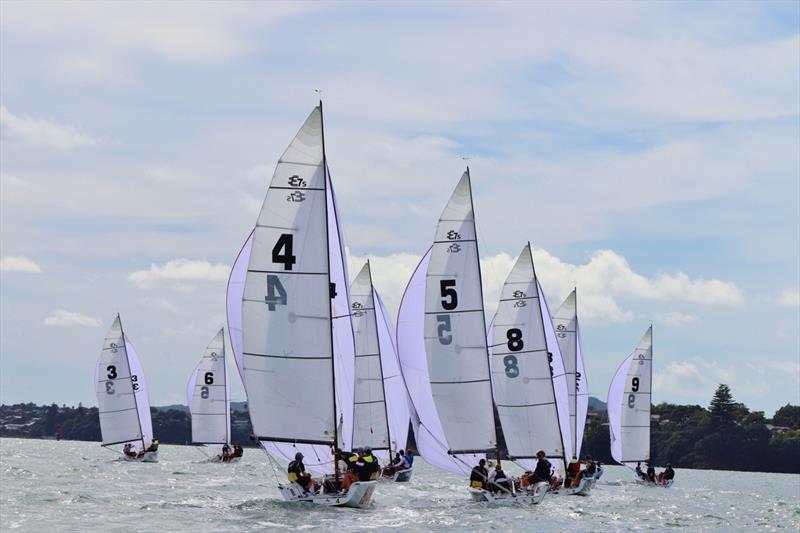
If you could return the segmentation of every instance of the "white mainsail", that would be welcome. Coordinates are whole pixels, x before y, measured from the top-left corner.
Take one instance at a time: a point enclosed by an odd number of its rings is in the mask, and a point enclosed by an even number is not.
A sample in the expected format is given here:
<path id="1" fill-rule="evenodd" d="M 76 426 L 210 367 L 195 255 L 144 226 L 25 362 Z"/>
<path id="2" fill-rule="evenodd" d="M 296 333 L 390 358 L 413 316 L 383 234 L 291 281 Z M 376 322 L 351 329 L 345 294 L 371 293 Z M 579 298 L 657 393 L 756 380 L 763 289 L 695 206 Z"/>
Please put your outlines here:
<path id="1" fill-rule="evenodd" d="M 569 399 L 570 443 L 574 455 L 579 458 L 588 406 L 588 388 L 580 345 L 577 311 L 576 288 L 567 297 L 553 316 L 553 320 L 564 365 Z"/>
<path id="2" fill-rule="evenodd" d="M 469 173 L 467 169 L 452 194 L 439 220 L 430 255 L 426 278 L 425 309 L 425 340 L 429 377 L 435 405 L 449 446 L 449 453 L 483 453 L 496 450 L 497 442 L 490 373 L 488 365 L 481 278 Z"/>
<path id="3" fill-rule="evenodd" d="M 221 329 L 208 346 L 203 356 L 191 375 L 187 387 L 187 401 L 191 416 L 192 442 L 217 447 L 230 443 L 230 385 L 228 380 L 224 336 L 224 329 Z"/>
<path id="4" fill-rule="evenodd" d="M 355 335 L 355 383 L 353 447 L 370 447 L 374 450 L 390 451 L 391 446 L 388 421 L 387 403 L 384 390 L 382 362 L 381 352 L 392 347 L 379 344 L 376 304 L 371 277 L 370 265 L 368 261 L 351 284 L 352 308 L 352 318 Z"/>
<path id="5" fill-rule="evenodd" d="M 246 243 L 231 273 L 228 289 L 228 319 L 233 348 L 246 390 L 251 419 L 256 436 L 272 455 L 290 461 L 298 451 L 305 455 L 304 462 L 309 469 L 323 473 L 334 471 L 330 445 L 349 448 L 353 419 L 353 380 L 354 348 L 343 240 L 336 213 L 336 204 L 324 157 L 321 105 L 313 111 L 279 161 L 249 247 Z M 249 253 L 248 266 L 242 293 L 240 263 Z M 242 304 L 240 317 L 232 303 L 239 294 Z M 239 359 L 239 330 L 241 334 L 241 363 Z"/>
<path id="6" fill-rule="evenodd" d="M 128 443 L 139 444 L 143 449 L 149 447 L 153 439 L 151 417 L 146 383 L 139 360 L 131 344 L 124 333 L 119 314 L 105 337 L 103 349 L 97 363 L 95 377 L 103 446 Z"/>
<path id="7" fill-rule="evenodd" d="M 515 459 L 533 459 L 539 449 L 544 450 L 547 457 L 560 459 L 564 457 L 563 442 L 551 362 L 553 351 L 548 341 L 544 325 L 551 319 L 543 314 L 530 245 L 526 245 L 511 271 L 503 287 L 492 329 L 491 364 L 495 399 L 508 453 Z"/>
<path id="8" fill-rule="evenodd" d="M 650 431 L 652 368 L 652 326 L 650 326 L 634 351 L 623 362 L 612 379 L 607 401 L 609 423 L 611 454 L 616 461 L 632 468 L 639 462 L 649 461 L 650 455 Z"/>
<path id="9" fill-rule="evenodd" d="M 425 348 L 425 301 L 426 275 L 431 253 L 430 248 L 421 259 L 410 279 L 402 298 L 397 317 L 397 347 L 402 375 L 411 403 L 411 417 L 417 449 L 420 455 L 431 465 L 454 473 L 466 475 L 484 454 L 471 454 L 449 455 L 447 442 L 432 395 Z"/>

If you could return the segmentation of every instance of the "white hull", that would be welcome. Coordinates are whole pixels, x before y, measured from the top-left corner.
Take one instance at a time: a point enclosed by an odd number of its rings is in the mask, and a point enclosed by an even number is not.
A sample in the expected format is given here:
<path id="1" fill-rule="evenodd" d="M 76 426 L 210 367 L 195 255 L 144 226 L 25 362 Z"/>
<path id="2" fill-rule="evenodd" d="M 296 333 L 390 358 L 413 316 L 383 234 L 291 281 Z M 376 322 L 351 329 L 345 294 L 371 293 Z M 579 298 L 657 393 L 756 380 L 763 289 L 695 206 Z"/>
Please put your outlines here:
<path id="1" fill-rule="evenodd" d="M 543 500 L 548 491 L 548 484 L 544 482 L 538 482 L 531 489 L 518 492 L 513 492 L 499 491 L 493 493 L 483 489 L 471 488 L 468 489 L 473 501 L 478 502 L 500 503 L 511 502 L 531 504 L 538 504 Z"/>
<path id="2" fill-rule="evenodd" d="M 408 468 L 394 473 L 392 476 L 381 476 L 377 481 L 386 482 L 409 482 L 411 478 L 412 474 L 412 469 Z"/>
<path id="3" fill-rule="evenodd" d="M 238 463 L 241 459 L 241 457 L 236 457 L 230 458 L 227 460 L 223 461 L 222 457 L 218 455 L 215 456 L 210 458 L 209 457 L 209 462 L 218 463 L 223 463 L 227 464 Z"/>
<path id="4" fill-rule="evenodd" d="M 125 455 L 123 457 L 125 461 L 133 462 L 137 462 L 154 463 L 158 462 L 158 452 L 157 451 L 153 452 L 147 452 L 141 457 L 132 457 Z"/>
<path id="5" fill-rule="evenodd" d="M 286 501 L 299 502 L 306 502 L 320 505 L 344 507 L 359 508 L 363 508 L 369 506 L 377 483 L 376 481 L 368 481 L 364 482 L 353 482 L 347 493 L 341 494 L 314 494 L 306 493 L 300 486 L 295 483 L 279 484 L 278 487 L 283 497 Z"/>
<path id="6" fill-rule="evenodd" d="M 582 478 L 577 487 L 562 488 L 551 492 L 558 495 L 572 495 L 587 496 L 597 481 L 593 478 Z"/>

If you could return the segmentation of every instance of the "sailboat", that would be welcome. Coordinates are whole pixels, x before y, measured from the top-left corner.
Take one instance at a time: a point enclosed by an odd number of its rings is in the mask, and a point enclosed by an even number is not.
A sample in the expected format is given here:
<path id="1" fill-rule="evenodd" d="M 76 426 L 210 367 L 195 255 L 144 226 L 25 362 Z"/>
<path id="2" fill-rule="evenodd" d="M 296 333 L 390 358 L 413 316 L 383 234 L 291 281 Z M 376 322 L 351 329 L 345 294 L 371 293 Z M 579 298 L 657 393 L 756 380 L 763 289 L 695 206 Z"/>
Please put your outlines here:
<path id="1" fill-rule="evenodd" d="M 362 507 L 370 504 L 376 481 L 354 482 L 346 493 L 339 490 L 339 469 L 334 452 L 335 448 L 349 449 L 353 429 L 354 342 L 343 240 L 338 222 L 335 199 L 326 162 L 321 101 L 307 119 L 278 162 L 253 233 L 241 297 L 240 324 L 231 325 L 232 340 L 241 331 L 240 369 L 247 395 L 250 416 L 256 440 L 275 458 L 293 460 L 296 453 L 302 453 L 310 469 L 327 475 L 319 492 L 306 492 L 296 482 L 277 483 L 283 499 L 335 506 Z"/>
<path id="2" fill-rule="evenodd" d="M 536 275 L 530 244 L 526 244 L 504 283 L 496 314 L 492 324 L 489 339 L 494 396 L 509 457 L 528 470 L 534 470 L 537 462 L 536 454 L 540 449 L 548 459 L 561 463 L 565 456 L 565 443 L 569 434 L 563 424 L 568 417 L 566 388 L 557 388 L 558 379 L 564 379 L 562 359 L 545 299 Z"/>
<path id="3" fill-rule="evenodd" d="M 650 459 L 650 432 L 652 377 L 652 324 L 646 332 L 633 352 L 624 360 L 615 373 L 610 386 L 607 401 L 607 411 L 609 422 L 610 445 L 612 458 L 616 461 L 633 470 L 638 463 L 647 463 Z"/>
<path id="4" fill-rule="evenodd" d="M 187 385 L 187 404 L 191 413 L 192 435 L 192 443 L 206 445 L 216 453 L 210 460 L 216 462 L 237 462 L 241 456 L 222 457 L 222 447 L 230 444 L 230 385 L 228 379 L 224 335 L 224 328 L 220 330 L 209 345 L 191 375 Z"/>
<path id="5" fill-rule="evenodd" d="M 123 330 L 120 317 L 118 314 L 105 338 L 103 347 L 96 366 L 96 389 L 103 446 L 127 445 L 138 446 L 138 454 L 123 453 L 123 459 L 131 461 L 158 462 L 158 451 L 146 451 L 153 443 L 153 434 L 147 386 L 140 362 L 132 345 Z"/>
<path id="6" fill-rule="evenodd" d="M 584 430 L 588 407 L 588 386 L 586 378 L 580 341 L 580 334 L 577 316 L 577 289 L 573 289 L 555 313 L 552 318 L 564 368 L 564 377 L 568 398 L 568 412 L 560 410 L 560 415 L 568 415 L 569 436 L 570 440 L 565 448 L 572 450 L 572 456 L 580 458 Z M 560 489 L 558 493 L 564 495 L 587 495 L 595 483 L 593 477 L 581 477 L 578 485 Z M 558 377 L 554 376 L 555 383 L 559 384 Z"/>
<path id="7" fill-rule="evenodd" d="M 422 331 L 427 367 L 427 377 L 432 403 L 421 397 L 419 417 L 424 417 L 428 436 L 422 438 L 423 443 L 428 439 L 433 458 L 448 466 L 459 463 L 468 468 L 461 469 L 465 475 L 469 470 L 464 456 L 469 454 L 475 460 L 488 454 L 498 454 L 498 442 L 487 344 L 480 268 L 469 172 L 468 167 L 450 198 L 439 220 L 432 247 L 423 259 L 426 264 Z M 526 500 L 532 503 L 539 503 L 546 493 L 546 484 L 540 484 L 529 491 L 519 492 L 502 488 L 495 492 L 478 488 L 469 488 L 472 499 L 476 501 Z M 419 286 L 416 277 L 422 273 L 418 267 L 404 296 L 397 327 L 408 318 L 402 314 L 402 305 L 410 305 L 419 310 L 419 295 L 412 293 L 406 304 L 410 287 Z M 444 444 L 451 461 L 441 461 L 440 457 Z M 409 390 L 428 395 L 427 390 L 416 384 Z M 409 354 L 405 357 L 408 366 L 419 364 Z M 413 340 L 413 331 L 404 331 L 403 335 Z M 418 440 L 423 457 L 427 459 L 423 447 Z"/>
<path id="8" fill-rule="evenodd" d="M 353 448 L 370 447 L 374 455 L 385 462 L 391 461 L 393 452 L 405 448 L 408 439 L 409 415 L 407 393 L 400 372 L 390 320 L 378 293 L 373 287 L 370 264 L 368 260 L 351 284 L 352 318 L 355 337 L 355 371 Z M 381 480 L 390 479 L 396 482 L 408 482 L 413 471 L 410 467 L 393 472 L 391 477 L 380 477 Z"/>

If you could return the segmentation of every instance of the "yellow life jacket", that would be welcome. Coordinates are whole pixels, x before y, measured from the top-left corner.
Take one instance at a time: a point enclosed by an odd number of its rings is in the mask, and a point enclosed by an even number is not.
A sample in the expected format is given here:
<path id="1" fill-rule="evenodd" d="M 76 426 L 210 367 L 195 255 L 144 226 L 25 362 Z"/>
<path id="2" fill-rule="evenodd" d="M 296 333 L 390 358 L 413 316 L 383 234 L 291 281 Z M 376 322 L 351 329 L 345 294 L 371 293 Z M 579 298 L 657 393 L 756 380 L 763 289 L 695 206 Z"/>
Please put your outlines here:
<path id="1" fill-rule="evenodd" d="M 296 473 L 294 472 L 288 472 L 288 479 L 292 482 L 293 482 L 297 481 L 298 477 Z"/>
<path id="2" fill-rule="evenodd" d="M 473 488 L 477 488 L 481 489 L 484 487 L 484 483 L 481 481 L 471 481 L 471 487 Z"/>

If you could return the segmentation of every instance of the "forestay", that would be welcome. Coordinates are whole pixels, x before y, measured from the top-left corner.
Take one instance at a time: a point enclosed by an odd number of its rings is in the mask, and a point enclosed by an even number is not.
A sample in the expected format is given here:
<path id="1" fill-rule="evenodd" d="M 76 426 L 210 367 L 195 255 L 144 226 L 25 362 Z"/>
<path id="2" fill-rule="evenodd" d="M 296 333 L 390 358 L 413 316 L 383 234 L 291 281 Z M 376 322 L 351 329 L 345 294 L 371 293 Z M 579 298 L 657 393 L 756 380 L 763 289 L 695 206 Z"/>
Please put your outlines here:
<path id="1" fill-rule="evenodd" d="M 495 400 L 509 455 L 516 459 L 533 459 L 539 449 L 544 450 L 548 457 L 562 459 L 564 452 L 551 365 L 552 354 L 545 331 L 545 322 L 551 319 L 543 315 L 530 246 L 528 244 L 522 251 L 504 284 L 492 328 L 491 364 Z"/>
<path id="2" fill-rule="evenodd" d="M 571 445 L 574 455 L 580 457 L 580 452 L 588 405 L 588 391 L 582 354 L 580 350 L 579 328 L 577 316 L 577 309 L 576 290 L 573 290 L 567 297 L 553 316 L 553 321 L 559 346 L 563 360 L 569 400 L 569 410 Z"/>
<path id="3" fill-rule="evenodd" d="M 148 447 L 152 441 L 152 429 L 146 385 L 139 361 L 134 350 L 125 335 L 118 315 L 107 334 L 96 368 L 96 388 L 103 445 L 130 443 L 139 445 L 143 448 Z"/>
<path id="4" fill-rule="evenodd" d="M 230 442 L 230 388 L 227 372 L 224 336 L 224 330 L 221 329 L 208 346 L 203 356 L 190 377 L 187 387 L 187 401 L 191 416 L 193 443 L 220 446 Z"/>
<path id="5" fill-rule="evenodd" d="M 323 155 L 321 110 L 318 106 L 310 115 L 279 161 L 262 207 L 254 233 L 242 302 L 244 379 L 253 429 L 259 440 L 330 445 L 335 441 L 336 421 L 332 404 L 334 396 L 330 297 L 332 290 L 329 277 L 325 177 Z"/>
<path id="6" fill-rule="evenodd" d="M 451 453 L 480 453 L 496 449 L 497 444 L 490 375 L 488 366 L 481 279 L 469 174 L 467 169 L 454 191 L 439 220 L 430 255 L 426 278 L 425 313 L 425 340 L 429 377 L 434 401 Z"/>
<path id="7" fill-rule="evenodd" d="M 616 461 L 632 468 L 639 462 L 649 461 L 650 455 L 650 426 L 652 370 L 652 325 L 644 335 L 634 352 L 623 361 L 613 378 L 609 391 L 607 404 L 610 434 L 611 454 Z"/>
<path id="8" fill-rule="evenodd" d="M 353 447 L 370 447 L 374 450 L 390 450 L 390 441 L 387 408 L 384 390 L 381 351 L 390 347 L 380 346 L 375 301 L 371 277 L 370 265 L 367 261 L 351 285 L 352 309 L 352 318 L 355 335 L 355 382 Z"/>
<path id="9" fill-rule="evenodd" d="M 485 455 L 473 454 L 448 455 L 448 446 L 433 399 L 429 377 L 424 338 L 426 274 L 431 252 L 430 248 L 419 262 L 409 281 L 402 298 L 397 317 L 397 347 L 402 376 L 408 391 L 411 404 L 411 418 L 418 453 L 429 463 L 438 468 L 459 474 L 468 475 L 471 469 Z"/>

